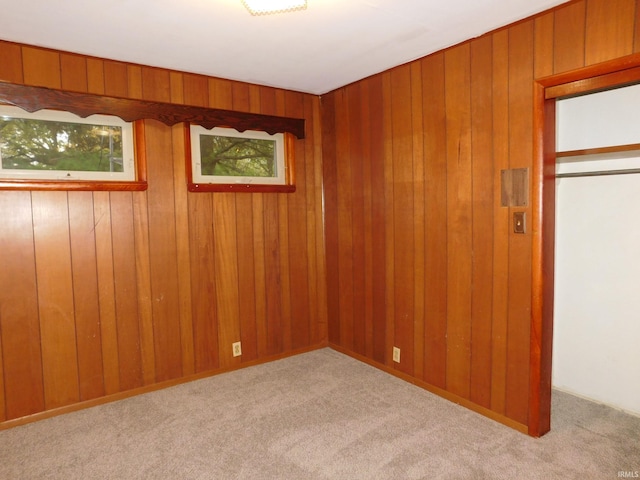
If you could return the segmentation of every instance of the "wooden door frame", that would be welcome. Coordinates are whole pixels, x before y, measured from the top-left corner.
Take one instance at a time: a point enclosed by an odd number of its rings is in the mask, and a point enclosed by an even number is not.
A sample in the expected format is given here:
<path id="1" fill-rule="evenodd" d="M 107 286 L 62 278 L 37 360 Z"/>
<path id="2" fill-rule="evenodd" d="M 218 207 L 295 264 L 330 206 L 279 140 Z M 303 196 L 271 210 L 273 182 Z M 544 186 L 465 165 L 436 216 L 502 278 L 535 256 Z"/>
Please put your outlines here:
<path id="1" fill-rule="evenodd" d="M 534 82 L 534 118 L 533 122 L 534 144 L 532 175 L 532 293 L 530 347 L 530 375 L 528 429 L 529 436 L 540 437 L 551 429 L 551 378 L 554 292 L 554 253 L 555 231 L 556 105 L 556 99 L 582 95 L 638 83 L 640 82 L 640 52 L 610 61 L 539 79 Z"/>

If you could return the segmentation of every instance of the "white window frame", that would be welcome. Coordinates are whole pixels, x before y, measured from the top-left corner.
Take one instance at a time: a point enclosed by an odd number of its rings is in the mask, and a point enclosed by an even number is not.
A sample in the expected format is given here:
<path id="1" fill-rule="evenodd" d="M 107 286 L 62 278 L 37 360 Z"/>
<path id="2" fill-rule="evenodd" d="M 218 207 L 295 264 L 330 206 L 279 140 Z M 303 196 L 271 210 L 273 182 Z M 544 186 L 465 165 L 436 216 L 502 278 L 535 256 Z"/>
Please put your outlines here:
<path id="1" fill-rule="evenodd" d="M 283 133 L 270 134 L 262 131 L 250 130 L 240 132 L 232 128 L 218 127 L 207 129 L 199 125 L 191 124 L 190 128 L 191 148 L 191 164 L 192 182 L 196 184 L 257 185 L 287 185 L 287 170 L 285 144 L 285 138 Z M 275 149 L 276 175 L 272 177 L 208 175 L 202 174 L 201 161 L 200 139 L 201 135 L 270 140 L 275 141 Z"/>
<path id="2" fill-rule="evenodd" d="M 28 112 L 18 107 L 6 105 L 0 105 L 0 117 L 21 118 L 34 120 L 53 121 L 101 126 L 110 126 L 122 128 L 122 160 L 123 172 L 70 171 L 56 170 L 4 169 L 2 165 L 0 148 L 0 179 L 9 180 L 51 181 L 57 182 L 74 181 L 101 182 L 137 182 L 137 170 L 135 158 L 135 147 L 133 123 L 125 121 L 118 117 L 109 115 L 93 115 L 83 118 L 70 112 L 44 109 L 34 112 Z"/>

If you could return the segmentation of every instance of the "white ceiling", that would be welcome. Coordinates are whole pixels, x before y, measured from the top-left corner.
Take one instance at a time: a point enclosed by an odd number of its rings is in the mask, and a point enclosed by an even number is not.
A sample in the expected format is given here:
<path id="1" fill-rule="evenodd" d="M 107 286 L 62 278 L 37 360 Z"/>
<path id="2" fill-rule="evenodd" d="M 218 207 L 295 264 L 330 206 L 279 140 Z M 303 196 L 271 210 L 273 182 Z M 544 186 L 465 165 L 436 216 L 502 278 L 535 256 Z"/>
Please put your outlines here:
<path id="1" fill-rule="evenodd" d="M 308 0 L 307 10 L 267 16 L 251 16 L 239 0 L 111 0 L 107 2 L 88 0 L 0 0 L 0 39 L 118 60 L 243 81 L 315 94 L 322 94 L 355 81 L 429 54 L 563 3 L 568 0 Z"/>

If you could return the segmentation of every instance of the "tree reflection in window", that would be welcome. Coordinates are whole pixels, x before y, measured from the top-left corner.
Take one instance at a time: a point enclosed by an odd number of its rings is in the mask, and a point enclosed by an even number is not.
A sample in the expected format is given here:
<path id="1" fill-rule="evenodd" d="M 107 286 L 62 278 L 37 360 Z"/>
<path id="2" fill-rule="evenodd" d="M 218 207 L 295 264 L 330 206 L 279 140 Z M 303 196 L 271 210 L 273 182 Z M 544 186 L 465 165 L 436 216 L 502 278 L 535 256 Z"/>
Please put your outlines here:
<path id="1" fill-rule="evenodd" d="M 200 135 L 201 174 L 205 175 L 251 177 L 277 177 L 275 154 L 275 140 L 231 137 L 216 135 Z"/>
<path id="2" fill-rule="evenodd" d="M 73 123 L 21 118 L 14 118 L 3 116 L 0 120 L 0 155 L 3 170 L 55 170 L 83 172 L 123 172 L 122 131 L 121 127 L 79 123 Z"/>

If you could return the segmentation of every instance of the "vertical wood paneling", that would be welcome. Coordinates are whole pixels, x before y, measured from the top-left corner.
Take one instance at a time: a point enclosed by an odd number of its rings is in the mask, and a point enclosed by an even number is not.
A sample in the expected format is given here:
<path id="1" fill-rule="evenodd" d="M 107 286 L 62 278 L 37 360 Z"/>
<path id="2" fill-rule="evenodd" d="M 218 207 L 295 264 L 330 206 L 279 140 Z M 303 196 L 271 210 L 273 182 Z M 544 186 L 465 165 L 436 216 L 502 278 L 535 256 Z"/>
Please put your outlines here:
<path id="1" fill-rule="evenodd" d="M 182 375 L 182 361 L 179 301 L 178 295 L 177 248 L 176 241 L 173 179 L 165 173 L 173 171 L 173 161 L 164 152 L 172 152 L 172 136 L 169 128 L 156 122 L 149 121 L 146 126 L 146 144 L 149 169 L 148 174 L 149 187 L 148 194 L 149 223 L 150 247 L 150 256 L 156 260 L 151 263 L 151 287 L 153 304 L 154 341 L 156 377 L 158 381 L 176 378 Z"/>
<path id="2" fill-rule="evenodd" d="M 156 379 L 160 381 L 179 377 L 183 374 L 179 292 L 177 254 L 175 198 L 173 175 L 173 158 L 166 153 L 173 151 L 171 128 L 154 121 L 146 121 L 146 142 L 147 158 L 149 228 L 150 241 L 150 256 L 156 260 L 151 263 L 151 286 L 153 305 L 154 340 Z M 150 68 L 142 68 L 143 94 L 145 100 L 170 101 L 170 76 L 168 72 Z"/>
<path id="3" fill-rule="evenodd" d="M 280 252 L 278 238 L 279 231 L 278 226 L 279 218 L 277 197 L 271 195 L 265 196 L 263 204 L 264 208 L 263 214 L 266 280 L 267 292 L 266 290 L 267 348 L 268 354 L 276 354 L 282 352 L 283 348 L 281 302 L 280 291 L 281 283 L 279 270 L 280 266 Z"/>
<path id="4" fill-rule="evenodd" d="M 256 325 L 256 291 L 253 220 L 253 195 L 237 195 L 236 200 L 236 223 L 237 247 L 238 251 L 247 252 L 243 255 L 238 257 L 238 276 L 240 300 L 239 306 L 240 336 L 242 343 L 242 359 L 247 362 L 258 357 L 258 344 Z M 257 106 L 251 104 L 251 91 L 248 85 L 234 84 L 233 93 L 233 109 L 240 111 L 256 111 L 259 107 L 259 95 Z"/>
<path id="5" fill-rule="evenodd" d="M 339 261 L 336 281 L 338 286 L 340 317 L 340 335 L 341 345 L 349 349 L 353 349 L 354 300 L 353 269 L 353 225 L 352 217 L 353 211 L 351 187 L 352 183 L 351 170 L 351 164 L 348 160 L 350 151 L 349 146 L 351 125 L 348 120 L 348 101 L 346 89 L 341 89 L 336 95 L 335 115 L 336 129 L 338 139 L 336 147 L 337 179 L 338 183 L 337 194 L 338 206 L 337 210 L 338 222 L 337 234 L 338 238 L 338 257 Z"/>
<path id="6" fill-rule="evenodd" d="M 80 400 L 86 400 L 96 398 L 105 394 L 102 370 L 102 348 L 100 326 L 100 311 L 97 280 L 96 249 L 94 225 L 93 197 L 91 192 L 74 192 L 69 194 L 68 199 L 70 241 L 72 267 L 73 291 L 77 339 Z"/>
<path id="7" fill-rule="evenodd" d="M 633 53 L 640 52 L 640 6 L 636 0 L 635 11 L 635 21 L 634 42 Z"/>
<path id="8" fill-rule="evenodd" d="M 104 61 L 94 58 L 87 58 L 87 76 L 88 92 L 96 94 L 105 94 L 105 89 Z"/>
<path id="9" fill-rule="evenodd" d="M 234 358 L 232 354 L 232 343 L 240 341 L 241 337 L 240 333 L 238 275 L 237 234 L 233 220 L 235 216 L 235 197 L 222 193 L 215 201 L 213 216 L 214 228 L 214 251 L 216 270 L 216 293 L 219 300 L 216 305 L 217 309 L 217 316 L 219 323 L 218 332 L 220 359 L 221 366 L 229 366 L 239 362 L 240 358 Z"/>
<path id="10" fill-rule="evenodd" d="M 386 257 L 385 215 L 386 201 L 384 196 L 385 182 L 384 172 L 385 166 L 385 156 L 383 130 L 383 84 L 381 75 L 370 79 L 369 96 L 367 100 L 369 107 L 370 136 L 371 198 L 371 212 L 372 274 L 372 309 L 373 359 L 383 364 L 386 360 L 387 351 L 386 304 Z"/>
<path id="11" fill-rule="evenodd" d="M 393 283 L 394 305 L 394 345 L 401 349 L 401 362 L 395 366 L 405 373 L 412 374 L 414 369 L 414 325 L 414 253 L 413 178 L 413 162 L 411 88 L 411 69 L 407 64 L 391 71 L 391 101 L 393 185 L 393 221 L 392 226 L 394 238 L 394 270 Z"/>
<path id="12" fill-rule="evenodd" d="M 119 62 L 107 61 L 103 65 L 103 79 L 105 94 L 118 97 L 126 97 L 129 93 L 128 70 L 127 65 Z"/>
<path id="13" fill-rule="evenodd" d="M 471 303 L 472 209 L 470 109 L 470 46 L 466 44 L 445 52 L 445 87 L 447 146 L 447 261 L 447 295 L 448 311 L 447 334 L 447 389 L 468 399 L 470 385 L 471 321 Z"/>
<path id="14" fill-rule="evenodd" d="M 492 317 L 491 406 L 492 410 L 501 414 L 505 413 L 508 312 L 509 280 L 509 250 L 508 235 L 510 222 L 508 209 L 500 205 L 501 186 L 501 171 L 509 168 L 509 126 L 512 122 L 509 116 L 508 91 L 509 84 L 508 69 L 508 50 L 509 42 L 508 31 L 504 30 L 493 35 L 492 89 L 493 99 L 493 147 L 494 169 L 493 194 L 494 217 L 493 248 Z"/>
<path id="15" fill-rule="evenodd" d="M 242 359 L 246 361 L 253 360 L 258 357 L 258 352 L 256 324 L 256 287 L 255 270 L 253 216 L 253 200 L 252 195 L 239 195 L 236 200 L 237 230 L 237 251 L 246 253 L 238 257 L 238 278 L 240 293 L 239 313 L 240 329 L 240 338 L 242 342 Z"/>
<path id="16" fill-rule="evenodd" d="M 472 158 L 472 274 L 471 343 L 470 400 L 485 407 L 490 407 L 491 391 L 491 343 L 492 309 L 493 245 L 493 174 L 492 121 L 492 37 L 486 36 L 471 43 L 471 136 Z"/>
<path id="17" fill-rule="evenodd" d="M 337 91 L 323 97 L 322 104 L 322 129 L 323 139 L 322 143 L 324 194 L 324 213 L 327 220 L 325 227 L 325 237 L 327 292 L 328 338 L 330 342 L 342 345 L 342 340 L 340 334 L 341 314 L 339 302 L 338 266 L 340 262 L 338 250 L 338 182 L 337 163 L 338 147 L 337 112 L 339 99 Z"/>
<path id="18" fill-rule="evenodd" d="M 440 388 L 446 388 L 447 282 L 447 171 L 445 115 L 444 53 L 439 53 L 426 58 L 422 62 L 423 107 L 424 117 L 425 143 L 424 151 L 425 159 L 425 262 L 426 266 L 425 289 L 425 325 L 424 380 Z"/>
<path id="19" fill-rule="evenodd" d="M 119 376 L 119 363 L 117 337 L 113 259 L 113 253 L 111 231 L 111 212 L 108 192 L 94 192 L 94 227 L 96 247 L 97 277 L 100 314 L 100 323 L 103 358 L 103 376 L 106 395 L 120 391 Z"/>
<path id="20" fill-rule="evenodd" d="M 237 111 L 248 112 L 250 109 L 250 89 L 248 84 L 240 83 L 232 83 L 232 105 L 233 109 Z"/>
<path id="21" fill-rule="evenodd" d="M 309 286 L 309 258 L 314 252 L 307 249 L 306 199 L 308 195 L 308 187 L 306 183 L 306 173 L 307 165 L 304 146 L 302 142 L 296 140 L 295 145 L 296 171 L 296 194 L 284 196 L 287 203 L 288 219 L 288 234 L 289 239 L 288 248 L 290 280 L 291 324 L 291 330 L 292 348 L 297 349 L 309 344 L 310 338 L 310 323 L 311 319 L 306 313 L 310 309 Z M 285 96 L 286 103 L 285 114 L 290 117 L 300 118 L 304 116 L 303 96 L 297 93 L 287 92 Z"/>
<path id="22" fill-rule="evenodd" d="M 134 222 L 134 241 L 136 264 L 136 274 L 137 284 L 141 358 L 144 384 L 148 385 L 155 382 L 155 359 L 153 325 L 153 317 L 151 283 L 151 271 L 149 253 L 149 233 L 148 216 L 146 208 L 147 202 L 147 192 L 133 192 Z"/>
<path id="23" fill-rule="evenodd" d="M 350 228 L 352 245 L 350 246 L 352 262 L 352 289 L 345 294 L 351 296 L 352 308 L 352 321 L 353 351 L 364 355 L 366 347 L 365 298 L 365 226 L 364 209 L 365 197 L 363 179 L 364 160 L 363 155 L 361 119 L 361 104 L 362 98 L 360 85 L 353 85 L 345 88 L 347 115 L 345 121 L 349 127 L 349 137 L 350 179 L 342 185 L 346 195 L 350 196 L 351 225 L 346 228 Z"/>
<path id="24" fill-rule="evenodd" d="M 185 154 L 185 138 L 183 125 L 176 125 L 171 128 L 174 166 L 173 174 L 175 197 L 176 242 L 178 273 L 179 299 L 179 317 L 183 375 L 189 375 L 195 373 L 195 362 L 191 294 L 191 280 L 189 270 L 181 267 L 190 263 L 189 237 L 189 219 L 185 162 L 189 160 Z M 207 94 L 205 81 L 199 77 L 199 83 L 203 88 L 202 90 L 184 86 L 186 76 L 173 72 L 170 74 L 171 98 L 172 103 L 184 103 L 184 95 L 187 91 L 187 96 L 192 92 L 198 92 L 203 102 L 206 102 Z"/>
<path id="25" fill-rule="evenodd" d="M 264 193 L 255 193 L 250 196 L 250 204 L 245 207 L 248 214 L 250 209 L 252 224 L 245 228 L 250 229 L 252 236 L 250 240 L 251 248 L 250 256 L 253 260 L 251 271 L 248 275 L 253 277 L 254 301 L 251 305 L 249 314 L 253 314 L 254 333 L 247 332 L 247 327 L 243 327 L 243 332 L 256 337 L 249 337 L 250 342 L 254 341 L 256 345 L 249 345 L 251 355 L 251 348 L 255 348 L 255 356 L 260 357 L 265 355 L 267 351 L 266 296 L 266 283 L 264 237 L 264 221 L 262 200 Z M 264 88 L 252 84 L 249 88 L 249 96 L 248 103 L 250 112 L 255 113 L 261 112 L 261 93 Z M 245 313 L 241 311 L 241 317 Z M 243 272 L 248 268 L 244 267 Z"/>
<path id="26" fill-rule="evenodd" d="M 190 279 L 191 287 L 191 308 L 194 351 L 194 368 L 197 373 L 219 367 L 218 352 L 218 328 L 216 312 L 215 268 L 212 197 L 212 193 L 202 193 L 197 195 L 186 195 L 189 226 Z M 185 75 L 182 83 L 183 93 L 173 92 L 173 98 L 182 98 L 187 105 L 208 106 L 210 97 L 209 84 L 207 78 L 194 75 Z M 174 168 L 178 171 L 180 165 L 176 164 Z M 189 157 L 183 161 L 192 161 Z M 172 139 L 177 140 L 175 134 Z"/>
<path id="27" fill-rule="evenodd" d="M 141 99 L 143 98 L 142 83 L 142 68 L 138 66 L 128 65 L 127 70 L 128 95 L 130 98 Z"/>
<path id="28" fill-rule="evenodd" d="M 549 299 L 553 297 L 553 286 L 548 283 L 547 272 L 553 272 L 553 258 L 549 258 L 547 247 L 554 242 L 553 226 L 555 221 L 543 213 L 543 223 L 545 260 L 539 266 L 540 256 L 536 248 L 535 232 L 536 212 L 532 210 L 531 224 L 532 236 L 532 285 L 539 284 L 539 267 L 545 272 L 545 286 L 542 295 L 536 292 L 532 294 L 530 375 L 529 397 L 528 434 L 536 436 L 549 431 L 551 422 L 551 354 L 547 358 L 547 353 L 552 346 L 552 322 L 544 326 L 542 334 L 536 320 L 539 297 L 544 298 L 545 318 L 553 318 L 553 306 Z M 553 37 L 554 23 L 547 20 L 553 13 L 536 19 L 534 36 L 535 46 L 534 77 L 539 78 L 553 74 L 554 64 L 554 51 L 553 44 L 549 44 L 548 39 Z M 532 176 L 531 189 L 532 204 L 534 204 L 541 188 L 543 211 L 554 210 L 555 179 L 547 178 L 545 174 L 544 185 L 536 184 L 540 175 L 536 178 L 535 164 L 531 171 Z M 534 95 L 534 112 L 536 111 L 537 97 L 543 94 L 540 87 L 536 87 Z M 545 135 L 547 145 L 555 145 L 555 139 Z M 534 113 L 534 130 L 536 122 L 535 118 L 538 114 Z M 551 169 L 555 169 L 555 165 L 550 165 Z M 551 151 L 556 149 L 552 146 Z"/>
<path id="29" fill-rule="evenodd" d="M 21 83 L 23 79 L 22 48 L 16 44 L 0 41 L 0 58 L 2 58 L 2 62 L 0 62 L 0 80 L 8 82 Z"/>
<path id="30" fill-rule="evenodd" d="M 386 279 L 392 285 L 385 285 L 385 321 L 384 325 L 385 331 L 384 364 L 393 366 L 393 347 L 395 343 L 395 287 L 392 282 L 395 275 L 395 241 L 394 218 L 395 213 L 393 201 L 394 189 L 394 180 L 392 106 L 393 91 L 392 93 L 391 72 L 384 72 L 382 76 L 382 128 L 383 176 L 382 191 L 384 198 L 384 224 L 383 229 L 385 249 L 384 256 Z"/>
<path id="31" fill-rule="evenodd" d="M 509 290 L 508 320 L 506 412 L 508 417 L 526 424 L 528 412 L 529 352 L 531 308 L 531 230 L 524 235 L 515 234 L 510 227 L 509 250 L 509 277 L 511 284 L 518 286 Z M 517 118 L 518 122 L 511 122 L 510 129 L 509 162 L 510 168 L 524 168 L 532 165 L 533 139 L 531 133 L 533 129 L 533 88 L 533 22 L 528 20 L 511 28 L 509 32 L 509 118 Z M 509 208 L 510 218 L 514 211 L 523 211 L 531 219 L 531 207 Z"/>
<path id="32" fill-rule="evenodd" d="M 591 65 L 633 53 L 633 45 L 635 29 L 635 12 L 636 0 L 587 0 L 586 34 L 585 49 L 585 65 Z M 603 21 L 604 18 L 610 18 L 612 21 Z"/>
<path id="33" fill-rule="evenodd" d="M 192 309 L 194 316 L 193 328 L 194 332 L 195 368 L 197 372 L 209 370 L 218 366 L 218 336 L 216 316 L 215 265 L 213 242 L 213 215 L 211 193 L 202 194 L 189 196 L 190 226 L 190 239 L 192 291 Z"/>
<path id="34" fill-rule="evenodd" d="M 325 236 L 324 195 L 324 179 L 322 175 L 324 161 L 322 135 L 322 106 L 320 97 L 306 97 L 313 105 L 309 112 L 313 119 L 313 145 L 314 155 L 308 158 L 314 168 L 308 167 L 308 171 L 313 170 L 313 182 L 314 224 L 313 228 L 316 257 L 316 267 L 314 279 L 317 283 L 317 288 L 314 292 L 314 298 L 316 302 L 315 312 L 317 320 L 313 326 L 312 345 L 328 345 L 328 305 L 326 252 L 324 240 Z"/>
<path id="35" fill-rule="evenodd" d="M 357 291 L 362 276 L 374 276 L 365 282 L 365 338 L 374 344 L 363 353 L 373 361 L 391 366 L 391 347 L 400 343 L 402 361 L 411 364 L 410 375 L 522 425 L 528 422 L 529 352 L 532 275 L 531 232 L 519 236 L 511 231 L 511 215 L 518 209 L 531 216 L 531 205 L 516 209 L 500 205 L 501 170 L 532 167 L 533 79 L 630 53 L 638 44 L 632 20 L 637 17 L 637 1 L 579 0 L 490 34 L 350 85 L 322 97 L 325 114 L 323 129 L 327 266 L 340 273 L 336 288 L 329 275 L 328 305 L 332 322 L 330 340 L 349 350 L 360 353 L 361 326 L 353 320 L 361 306 Z M 412 319 L 408 329 L 403 325 L 408 305 Z M 408 349 L 402 337 L 406 335 L 415 351 Z M 361 159 L 371 156 L 371 165 L 361 165 Z M 368 205 L 367 192 L 376 192 Z M 379 167 L 374 153 L 381 154 Z"/>
<path id="36" fill-rule="evenodd" d="M 120 388 L 126 390 L 134 388 L 142 385 L 142 366 L 140 348 L 140 339 L 138 321 L 138 301 L 135 259 L 135 248 L 132 198 L 132 192 L 111 192 L 110 197 L 112 220 L 111 226 L 112 230 L 113 266 L 116 313 L 116 323 L 118 347 Z"/>
<path id="37" fill-rule="evenodd" d="M 121 391 L 124 383 L 129 382 L 129 385 L 137 385 L 127 374 L 127 366 L 122 364 L 127 360 L 119 358 L 121 354 L 128 355 L 127 350 L 122 348 L 119 342 L 118 319 L 117 286 L 115 278 L 116 273 L 113 231 L 114 216 L 119 214 L 111 204 L 111 195 L 106 192 L 99 192 L 94 195 L 94 215 L 96 219 L 96 242 L 98 286 L 100 307 L 100 322 L 101 330 L 105 393 L 109 394 Z M 87 92 L 99 94 L 105 93 L 105 84 L 103 62 L 95 58 L 87 58 L 86 62 Z M 111 84 L 122 84 L 123 79 L 119 77 L 113 77 Z M 125 374 L 125 378 L 121 378 L 121 374 Z"/>
<path id="38" fill-rule="evenodd" d="M 292 316 L 291 293 L 290 258 L 289 257 L 289 231 L 288 212 L 285 204 L 286 202 L 280 194 L 278 199 L 279 219 L 279 233 L 280 263 L 279 267 L 280 273 L 281 314 L 282 318 L 282 332 L 281 330 L 283 350 L 288 351 L 293 348 L 293 329 Z"/>
<path id="39" fill-rule="evenodd" d="M 0 422 L 58 407 L 200 372 L 210 372 L 237 365 L 242 359 L 231 357 L 231 342 L 242 340 L 244 362 L 319 344 L 327 339 L 327 300 L 323 218 L 321 111 L 319 97 L 216 79 L 0 42 L 0 79 L 20 83 L 25 83 L 108 95 L 307 118 L 307 139 L 296 141 L 298 184 L 296 194 L 236 194 L 188 193 L 186 188 L 184 128 L 150 121 L 143 126 L 150 188 L 145 192 L 33 192 L 16 192 L 0 191 L 0 213 L 4 221 L 0 234 L 0 287 Z"/>
<path id="40" fill-rule="evenodd" d="M 267 354 L 268 350 L 267 344 L 268 332 L 267 301 L 267 283 L 265 256 L 265 238 L 263 194 L 254 194 L 252 197 L 252 215 L 253 247 L 255 294 L 256 341 L 257 355 L 261 357 Z"/>
<path id="41" fill-rule="evenodd" d="M 249 361 L 258 357 L 258 339 L 256 325 L 256 290 L 253 219 L 253 195 L 237 195 L 236 200 L 236 219 L 237 250 L 245 253 L 238 257 L 238 276 L 240 300 L 239 304 L 240 338 L 242 342 L 242 361 Z M 251 104 L 251 91 L 248 85 L 234 85 L 233 92 L 233 109 L 241 111 L 256 111 L 259 107 L 259 95 L 257 107 Z"/>
<path id="42" fill-rule="evenodd" d="M 38 303 L 31 202 L 31 194 L 27 192 L 3 192 L 0 196 L 0 216 L 2 223 L 0 230 L 0 260 L 2 268 L 0 276 L 0 330 L 3 359 L 4 400 L 7 419 L 17 418 L 41 411 L 45 408 L 42 365 L 41 338 L 38 314 Z"/>
<path id="43" fill-rule="evenodd" d="M 151 281 L 151 268 L 149 220 L 148 195 L 147 191 L 133 192 L 134 245 L 135 249 L 140 339 L 140 345 L 143 379 L 145 385 L 153 384 L 156 380 L 156 360 L 153 309 L 153 299 Z M 142 99 L 143 95 L 142 76 L 142 70 L 139 66 L 126 65 L 125 70 L 113 62 L 105 62 L 105 86 L 107 93 L 115 95 L 126 90 L 129 97 Z M 146 137 L 144 131 L 142 135 Z"/>
<path id="44" fill-rule="evenodd" d="M 554 16 L 555 20 L 554 31 L 554 47 L 553 56 L 555 73 L 570 70 L 584 66 L 585 58 L 585 26 L 586 10 L 587 0 L 571 3 L 570 4 L 555 11 Z"/>
<path id="45" fill-rule="evenodd" d="M 61 83 L 61 88 L 68 90 L 80 92 L 87 92 L 87 75 L 86 60 L 82 57 L 77 55 L 61 54 L 60 57 Z"/>
<path id="46" fill-rule="evenodd" d="M 240 297 L 238 279 L 237 233 L 234 221 L 236 217 L 236 195 L 222 194 L 212 194 L 213 243 L 212 243 L 216 269 L 215 281 L 218 354 L 218 360 L 222 368 L 240 363 L 241 358 L 233 357 L 232 352 L 232 343 L 241 341 L 241 336 L 239 310 Z M 229 81 L 217 79 L 209 81 L 209 105 L 215 108 L 233 109 L 234 84 Z"/>
<path id="47" fill-rule="evenodd" d="M 322 170 L 323 166 L 321 136 L 322 129 L 320 101 L 318 97 L 305 96 L 304 107 L 307 133 L 305 143 L 306 200 L 307 248 L 310 253 L 308 278 L 310 323 L 310 344 L 316 344 L 327 340 L 327 307 L 326 282 L 320 280 L 325 278 L 324 236 L 322 203 L 315 200 L 322 197 Z"/>
<path id="48" fill-rule="evenodd" d="M 289 215 L 287 195 L 277 194 L 278 208 L 278 214 L 280 261 L 279 269 L 280 271 L 280 288 L 282 324 L 282 337 L 283 347 L 285 351 L 289 351 L 292 347 L 292 321 L 291 298 L 291 279 L 289 249 Z M 282 116 L 286 115 L 286 104 L 285 91 L 279 89 L 275 91 L 275 114 Z"/>
<path id="49" fill-rule="evenodd" d="M 554 34 L 554 14 L 553 12 L 539 17 L 535 19 L 534 44 L 534 77 L 539 78 L 553 74 L 554 64 L 554 46 L 553 42 Z"/>
<path id="50" fill-rule="evenodd" d="M 267 354 L 279 353 L 282 349 L 282 325 L 280 313 L 281 309 L 279 259 L 280 252 L 278 248 L 278 200 L 272 195 L 259 195 L 253 205 L 256 231 L 262 233 L 262 238 L 257 241 L 254 249 L 257 266 L 265 271 L 263 277 L 261 272 L 257 282 L 257 293 L 260 300 L 260 309 L 264 309 L 264 315 L 259 323 L 260 342 L 266 349 Z M 268 114 L 277 114 L 275 90 L 262 88 L 260 90 L 259 103 L 261 112 Z M 264 293 L 262 293 L 262 284 L 264 284 Z M 266 336 L 262 337 L 263 332 Z"/>
<path id="51" fill-rule="evenodd" d="M 22 55 L 24 82 L 29 85 L 53 88 L 61 88 L 60 67 L 60 56 L 57 52 L 30 47 L 22 47 Z"/>
<path id="52" fill-rule="evenodd" d="M 75 314 L 73 302 L 73 288 L 67 195 L 65 192 L 33 192 L 31 198 L 32 203 L 33 241 L 32 245 L 35 255 L 38 313 L 42 361 L 42 375 L 44 398 L 44 408 L 49 409 L 67 405 L 80 400 L 79 373 L 76 335 Z M 60 54 L 53 51 L 23 46 L 22 52 L 23 75 L 26 84 L 56 88 L 62 87 Z"/>
<path id="53" fill-rule="evenodd" d="M 363 284 L 362 298 L 363 302 L 362 309 L 362 317 L 364 325 L 364 351 L 367 358 L 372 358 L 374 354 L 373 289 L 374 280 L 373 275 L 373 250 L 372 219 L 373 215 L 372 174 L 371 129 L 371 118 L 369 98 L 370 98 L 371 82 L 363 80 L 360 84 L 360 92 L 361 98 L 358 104 L 358 121 L 360 125 L 359 134 L 361 138 L 360 144 L 362 161 L 360 185 L 362 192 L 362 246 L 363 264 L 362 268 Z"/>
<path id="54" fill-rule="evenodd" d="M 73 288 L 69 242 L 69 227 L 67 197 L 67 192 L 32 192 L 34 240 L 36 263 L 36 273 L 38 280 L 38 312 L 41 333 L 45 408 L 52 409 L 79 401 L 79 391 L 75 318 L 73 302 Z"/>
<path id="55" fill-rule="evenodd" d="M 97 279 L 96 246 L 94 231 L 93 198 L 91 192 L 75 192 L 68 195 L 69 230 L 72 267 L 73 292 L 76 330 L 78 374 L 80 400 L 94 399 L 105 394 L 102 371 L 103 365 L 100 325 L 100 312 Z M 85 58 L 77 55 L 61 54 L 60 59 L 61 81 L 62 88 L 85 93 L 88 89 L 87 64 Z"/>
<path id="56" fill-rule="evenodd" d="M 425 285 L 425 173 L 424 150 L 424 132 L 422 107 L 423 103 L 422 96 L 422 63 L 414 62 L 411 66 L 412 149 L 413 165 L 412 179 L 413 187 L 413 226 L 414 236 L 413 241 L 414 267 L 413 278 L 414 290 L 413 294 L 414 308 L 413 316 L 414 342 L 413 348 L 414 370 L 414 377 L 424 379 L 424 361 L 425 329 L 424 313 L 425 303 L 424 299 Z"/>
<path id="57" fill-rule="evenodd" d="M 388 366 L 394 344 L 402 348 L 400 370 L 521 424 L 527 422 L 530 295 L 531 285 L 531 234 L 513 235 L 510 220 L 514 209 L 500 206 L 500 170 L 532 166 L 532 79 L 625 55 L 639 48 L 637 0 L 583 0 L 333 92 L 320 98 L 302 94 L 0 42 L 0 80 L 128 97 L 306 118 L 308 138 L 296 142 L 298 188 L 295 194 L 233 194 L 187 193 L 184 174 L 185 146 L 182 128 L 147 122 L 145 131 L 149 192 L 0 192 L 0 257 L 3 266 L 0 276 L 0 421 L 181 376 L 240 364 L 231 355 L 231 342 L 242 339 L 245 361 L 312 345 L 326 339 Z"/>

